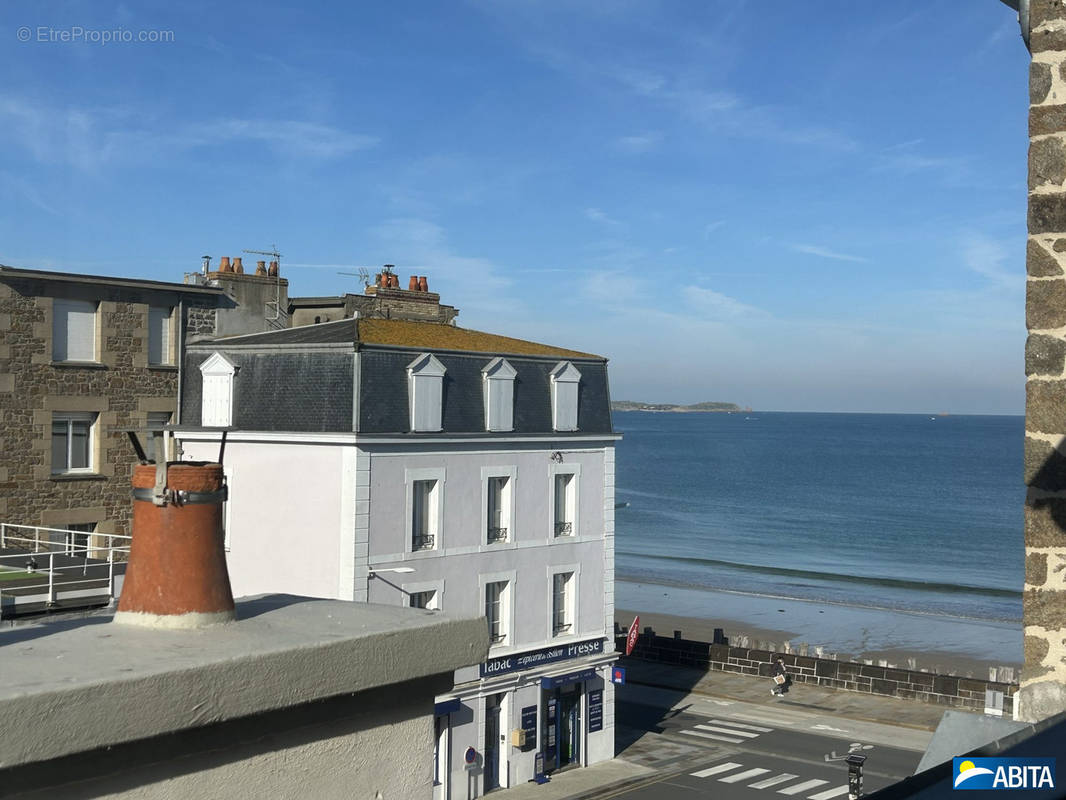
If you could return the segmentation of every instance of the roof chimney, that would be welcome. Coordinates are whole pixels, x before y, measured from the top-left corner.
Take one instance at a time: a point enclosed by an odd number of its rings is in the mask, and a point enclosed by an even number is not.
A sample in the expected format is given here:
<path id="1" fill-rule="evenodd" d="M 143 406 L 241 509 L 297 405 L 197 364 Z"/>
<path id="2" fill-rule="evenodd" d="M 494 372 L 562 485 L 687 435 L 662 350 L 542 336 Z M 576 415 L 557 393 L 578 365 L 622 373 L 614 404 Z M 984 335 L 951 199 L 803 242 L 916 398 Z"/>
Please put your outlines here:
<path id="1" fill-rule="evenodd" d="M 225 491 L 222 464 L 198 462 L 171 462 L 136 465 L 133 471 L 133 514 L 131 550 L 122 592 L 114 621 L 118 623 L 167 628 L 193 628 L 235 620 L 234 605 L 223 547 L 222 512 Z"/>
<path id="2" fill-rule="evenodd" d="M 428 282 L 426 276 L 420 276 L 418 280 L 418 287 L 419 291 L 424 292 L 428 292 Z"/>
<path id="3" fill-rule="evenodd" d="M 236 273 L 243 274 L 242 257 L 233 257 L 233 271 Z"/>
<path id="4" fill-rule="evenodd" d="M 272 260 L 269 265 L 268 274 L 271 277 L 279 277 L 279 262 L 276 260 Z"/>
<path id="5" fill-rule="evenodd" d="M 267 270 L 265 266 L 265 261 L 259 260 L 256 267 L 255 275 L 260 276 L 267 276 Z"/>
<path id="6" fill-rule="evenodd" d="M 205 254 L 202 258 L 202 271 L 205 276 L 209 272 L 211 256 Z"/>
<path id="7" fill-rule="evenodd" d="M 418 276 L 413 275 L 410 276 L 408 290 L 411 291 L 419 291 L 419 281 Z"/>
<path id="8" fill-rule="evenodd" d="M 224 256 L 220 258 L 219 267 L 218 271 L 221 273 L 227 273 L 232 271 L 230 264 L 230 257 Z"/>

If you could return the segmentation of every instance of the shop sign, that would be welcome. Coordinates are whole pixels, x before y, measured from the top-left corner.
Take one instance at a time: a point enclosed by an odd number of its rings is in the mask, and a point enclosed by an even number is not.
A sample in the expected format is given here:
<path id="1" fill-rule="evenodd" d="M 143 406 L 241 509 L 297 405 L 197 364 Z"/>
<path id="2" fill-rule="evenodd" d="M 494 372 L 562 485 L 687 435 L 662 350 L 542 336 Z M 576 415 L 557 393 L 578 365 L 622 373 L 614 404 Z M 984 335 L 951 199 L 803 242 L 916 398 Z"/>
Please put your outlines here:
<path id="1" fill-rule="evenodd" d="M 588 729 L 589 733 L 601 731 L 603 727 L 603 694 L 602 690 L 593 690 L 588 693 Z"/>
<path id="2" fill-rule="evenodd" d="M 586 641 L 564 644 L 541 649 L 510 654 L 490 659 L 480 665 L 480 677 L 484 678 L 500 674 L 530 669 L 538 666 L 576 658 L 602 654 L 604 650 L 604 639 L 595 639 Z"/>

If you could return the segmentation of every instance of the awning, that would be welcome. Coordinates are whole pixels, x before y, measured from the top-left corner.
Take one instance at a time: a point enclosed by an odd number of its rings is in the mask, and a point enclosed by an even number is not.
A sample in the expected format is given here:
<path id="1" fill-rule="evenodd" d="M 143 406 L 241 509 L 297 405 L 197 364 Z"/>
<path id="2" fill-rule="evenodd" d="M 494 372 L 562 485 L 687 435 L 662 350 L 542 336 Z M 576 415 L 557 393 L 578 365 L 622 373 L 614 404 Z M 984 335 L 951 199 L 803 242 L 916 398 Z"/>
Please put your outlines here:
<path id="1" fill-rule="evenodd" d="M 453 698 L 448 700 L 437 703 L 434 706 L 434 716 L 444 716 L 458 711 L 461 707 L 461 701 L 457 698 Z"/>
<path id="2" fill-rule="evenodd" d="M 566 684 L 588 680 L 596 677 L 598 673 L 597 668 L 589 668 L 577 672 L 567 673 L 562 675 L 546 677 L 542 677 L 540 683 L 542 689 L 552 689 Z"/>

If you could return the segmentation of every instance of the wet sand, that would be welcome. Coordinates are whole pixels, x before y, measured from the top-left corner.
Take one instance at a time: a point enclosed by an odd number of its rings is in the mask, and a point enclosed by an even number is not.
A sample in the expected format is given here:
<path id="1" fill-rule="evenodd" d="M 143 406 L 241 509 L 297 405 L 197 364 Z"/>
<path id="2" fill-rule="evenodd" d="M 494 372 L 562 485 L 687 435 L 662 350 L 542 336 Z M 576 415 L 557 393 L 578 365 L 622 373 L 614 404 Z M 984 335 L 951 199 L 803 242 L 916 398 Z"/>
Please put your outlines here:
<path id="1" fill-rule="evenodd" d="M 672 637 L 675 630 L 682 631 L 682 638 L 701 641 L 713 641 L 714 628 L 722 628 L 726 637 L 731 637 L 731 644 L 735 644 L 735 636 L 746 635 L 754 639 L 775 642 L 779 648 L 784 641 L 790 641 L 795 650 L 803 640 L 796 631 L 785 628 L 762 627 L 722 617 L 697 618 L 618 608 L 614 619 L 624 629 L 628 628 L 636 614 L 640 614 L 640 629 L 651 627 L 657 635 Z M 932 672 L 987 679 L 989 667 L 1020 666 L 999 661 L 982 659 L 961 653 L 924 649 L 919 652 L 901 648 L 862 649 L 854 653 L 837 653 L 838 660 L 872 660 L 876 665 L 881 659 L 900 668 L 908 668 L 908 658 L 915 658 L 918 668 Z M 810 642 L 812 655 L 816 642 Z"/>

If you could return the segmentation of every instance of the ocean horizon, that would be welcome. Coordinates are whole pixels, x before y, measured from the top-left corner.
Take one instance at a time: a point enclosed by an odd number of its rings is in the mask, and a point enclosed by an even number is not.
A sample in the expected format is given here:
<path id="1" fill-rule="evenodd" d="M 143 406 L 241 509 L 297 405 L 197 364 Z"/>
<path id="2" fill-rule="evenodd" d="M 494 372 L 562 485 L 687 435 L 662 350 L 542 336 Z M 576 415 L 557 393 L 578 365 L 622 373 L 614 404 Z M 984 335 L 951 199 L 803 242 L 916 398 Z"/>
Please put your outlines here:
<path id="1" fill-rule="evenodd" d="M 614 412 L 615 428 L 624 435 L 617 449 L 616 492 L 616 606 L 682 616 L 731 619 L 765 628 L 800 631 L 805 641 L 841 651 L 896 649 L 912 652 L 945 651 L 1011 665 L 1022 662 L 1021 593 L 1024 577 L 1022 456 L 1024 416 L 1007 415 L 865 414 L 813 412 L 627 412 Z"/>

